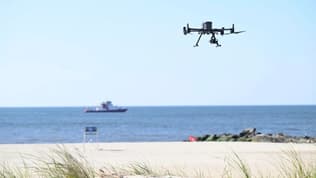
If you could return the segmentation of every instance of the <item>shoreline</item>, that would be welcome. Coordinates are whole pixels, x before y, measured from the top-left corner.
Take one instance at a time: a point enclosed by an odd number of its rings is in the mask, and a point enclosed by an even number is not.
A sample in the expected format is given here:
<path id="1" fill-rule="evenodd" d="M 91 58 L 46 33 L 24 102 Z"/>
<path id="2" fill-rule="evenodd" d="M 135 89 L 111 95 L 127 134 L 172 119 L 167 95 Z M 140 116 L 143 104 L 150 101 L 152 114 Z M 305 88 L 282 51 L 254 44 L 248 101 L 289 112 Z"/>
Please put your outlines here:
<path id="1" fill-rule="evenodd" d="M 275 163 L 282 160 L 284 152 L 295 150 L 302 158 L 306 164 L 312 163 L 316 164 L 316 144 L 306 143 L 270 143 L 248 142 L 135 142 L 112 142 L 110 143 L 78 143 L 56 144 L 0 144 L 0 163 L 7 163 L 15 165 L 22 166 L 24 161 L 31 163 L 31 160 L 23 155 L 30 155 L 43 158 L 59 145 L 65 148 L 72 154 L 81 153 L 90 164 L 97 170 L 107 166 L 122 167 L 137 163 L 145 163 L 151 166 L 155 169 L 167 168 L 173 170 L 184 172 L 191 176 L 192 170 L 204 172 L 207 174 L 211 171 L 211 176 L 220 177 L 223 171 L 228 164 L 227 160 L 232 158 L 234 152 L 247 164 L 254 175 L 260 175 L 262 170 L 265 176 L 264 170 L 270 170 L 269 175 L 277 176 L 278 171 Z M 21 158 L 24 158 L 23 162 Z"/>

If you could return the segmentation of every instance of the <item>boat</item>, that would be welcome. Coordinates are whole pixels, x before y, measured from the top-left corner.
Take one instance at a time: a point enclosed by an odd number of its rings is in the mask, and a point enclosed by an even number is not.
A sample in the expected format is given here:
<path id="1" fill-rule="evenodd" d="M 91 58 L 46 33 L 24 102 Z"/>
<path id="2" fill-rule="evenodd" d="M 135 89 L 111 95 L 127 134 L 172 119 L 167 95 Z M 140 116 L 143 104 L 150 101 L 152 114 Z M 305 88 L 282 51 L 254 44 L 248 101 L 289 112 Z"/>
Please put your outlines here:
<path id="1" fill-rule="evenodd" d="M 125 112 L 129 109 L 125 108 L 116 106 L 113 105 L 111 101 L 105 101 L 107 102 L 103 102 L 102 101 L 101 106 L 93 108 L 89 108 L 85 109 L 86 114 L 87 113 L 94 112 L 99 112 L 97 113 L 102 112 Z"/>

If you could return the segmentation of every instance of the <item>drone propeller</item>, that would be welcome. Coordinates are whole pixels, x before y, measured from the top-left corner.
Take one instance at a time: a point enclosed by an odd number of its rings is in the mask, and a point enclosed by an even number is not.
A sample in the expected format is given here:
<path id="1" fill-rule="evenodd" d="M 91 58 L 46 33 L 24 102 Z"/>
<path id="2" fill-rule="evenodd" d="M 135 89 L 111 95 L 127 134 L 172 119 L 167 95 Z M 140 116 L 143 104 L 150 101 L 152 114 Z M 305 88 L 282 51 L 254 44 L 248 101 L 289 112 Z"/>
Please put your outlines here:
<path id="1" fill-rule="evenodd" d="M 231 33 L 234 33 L 235 32 L 234 25 L 235 24 L 232 24 Z"/>
<path id="2" fill-rule="evenodd" d="M 237 34 L 245 32 L 246 31 L 239 31 L 235 32 L 234 24 L 232 24 L 232 29 L 231 27 L 230 33 L 227 34 Z"/>
<path id="3" fill-rule="evenodd" d="M 239 32 L 234 32 L 234 34 L 237 34 L 245 32 L 247 31 L 237 31 Z"/>
<path id="4" fill-rule="evenodd" d="M 187 33 L 188 33 L 186 27 L 183 27 L 183 32 L 185 36 Z"/>
<path id="5" fill-rule="evenodd" d="M 185 35 L 191 32 L 189 26 L 189 25 L 188 23 L 186 27 L 183 27 L 183 29 L 184 35 Z"/>
<path id="6" fill-rule="evenodd" d="M 223 35 L 237 34 L 242 33 L 247 31 L 236 31 L 238 32 L 228 33 L 224 33 Z"/>
<path id="7" fill-rule="evenodd" d="M 230 33 L 225 33 L 222 35 L 236 34 L 242 33 L 246 31 L 239 31 L 235 32 L 234 24 L 232 24 L 232 28 L 230 29 Z"/>

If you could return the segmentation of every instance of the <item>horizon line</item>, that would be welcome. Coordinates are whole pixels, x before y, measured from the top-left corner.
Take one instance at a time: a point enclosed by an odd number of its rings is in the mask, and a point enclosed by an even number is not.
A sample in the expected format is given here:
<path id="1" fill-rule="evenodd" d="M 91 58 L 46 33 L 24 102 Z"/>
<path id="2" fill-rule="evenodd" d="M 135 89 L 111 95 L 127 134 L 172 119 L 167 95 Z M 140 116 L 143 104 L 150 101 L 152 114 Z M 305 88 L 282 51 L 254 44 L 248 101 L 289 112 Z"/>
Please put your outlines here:
<path id="1" fill-rule="evenodd" d="M 250 106 L 258 107 L 263 106 L 261 107 L 268 106 L 316 106 L 316 104 L 226 104 L 222 105 L 117 105 L 115 106 L 130 107 L 244 107 L 252 107 Z M 60 108 L 65 107 L 63 108 L 69 107 L 67 108 L 74 107 L 83 107 L 81 108 L 94 107 L 99 105 L 91 105 L 87 106 L 77 105 L 65 105 L 67 106 L 60 105 L 56 106 L 52 105 L 39 106 L 33 105 L 35 106 L 0 106 L 0 108 Z"/>

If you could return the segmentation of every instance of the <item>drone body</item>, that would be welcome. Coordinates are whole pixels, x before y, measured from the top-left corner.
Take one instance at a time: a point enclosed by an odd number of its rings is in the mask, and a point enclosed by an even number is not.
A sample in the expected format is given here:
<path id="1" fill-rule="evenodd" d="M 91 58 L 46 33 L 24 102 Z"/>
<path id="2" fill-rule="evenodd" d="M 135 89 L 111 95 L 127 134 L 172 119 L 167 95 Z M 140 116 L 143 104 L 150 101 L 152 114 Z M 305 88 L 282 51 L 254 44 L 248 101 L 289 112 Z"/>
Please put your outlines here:
<path id="1" fill-rule="evenodd" d="M 232 28 L 223 28 L 225 27 L 219 28 L 213 28 L 213 24 L 211 21 L 207 21 L 202 24 L 202 28 L 190 28 L 188 23 L 186 27 L 183 27 L 183 29 L 184 35 L 188 34 L 192 32 L 196 32 L 199 34 L 200 34 L 196 43 L 194 46 L 194 47 L 198 47 L 199 42 L 203 34 L 204 35 L 211 35 L 210 43 L 212 44 L 216 44 L 216 47 L 220 47 L 221 46 L 215 36 L 215 35 L 219 34 L 221 35 L 236 34 L 241 33 L 246 31 L 239 31 L 235 32 L 234 25 L 233 23 Z M 228 30 L 228 34 L 227 32 Z"/>

